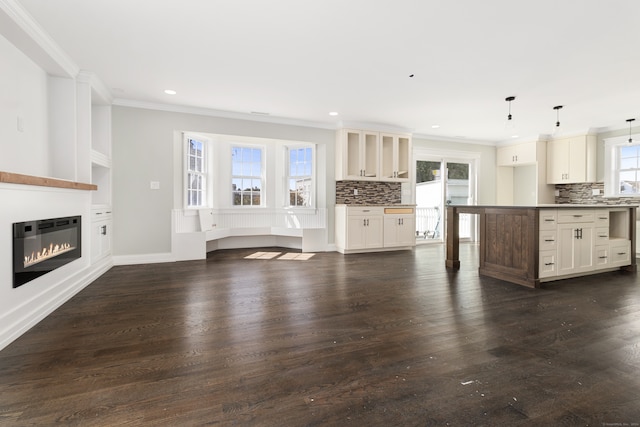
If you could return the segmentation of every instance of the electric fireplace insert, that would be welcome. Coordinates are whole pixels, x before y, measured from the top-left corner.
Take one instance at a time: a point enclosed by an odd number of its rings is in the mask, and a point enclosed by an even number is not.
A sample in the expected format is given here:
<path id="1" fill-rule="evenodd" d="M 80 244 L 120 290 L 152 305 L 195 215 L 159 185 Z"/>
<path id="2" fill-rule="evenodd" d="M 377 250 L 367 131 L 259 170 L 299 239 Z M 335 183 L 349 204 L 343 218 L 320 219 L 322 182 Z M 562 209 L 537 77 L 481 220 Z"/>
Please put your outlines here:
<path id="1" fill-rule="evenodd" d="M 76 259 L 81 258 L 81 216 L 68 217 L 13 223 L 13 287 L 16 288 L 34 279 L 52 271 Z"/>

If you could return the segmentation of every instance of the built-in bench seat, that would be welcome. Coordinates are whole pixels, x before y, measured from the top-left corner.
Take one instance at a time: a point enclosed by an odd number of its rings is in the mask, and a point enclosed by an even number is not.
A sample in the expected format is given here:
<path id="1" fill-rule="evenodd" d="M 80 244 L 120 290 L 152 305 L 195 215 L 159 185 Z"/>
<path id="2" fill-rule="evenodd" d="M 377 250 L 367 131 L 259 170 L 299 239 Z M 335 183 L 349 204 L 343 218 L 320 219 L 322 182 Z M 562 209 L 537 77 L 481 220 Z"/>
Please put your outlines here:
<path id="1" fill-rule="evenodd" d="M 326 209 L 304 210 L 285 210 L 247 209 L 247 211 L 202 209 L 196 215 L 179 210 L 173 210 L 174 231 L 172 237 L 172 253 L 175 260 L 200 259 L 206 258 L 206 253 L 220 249 L 277 246 L 301 250 L 305 252 L 314 252 L 326 247 Z"/>

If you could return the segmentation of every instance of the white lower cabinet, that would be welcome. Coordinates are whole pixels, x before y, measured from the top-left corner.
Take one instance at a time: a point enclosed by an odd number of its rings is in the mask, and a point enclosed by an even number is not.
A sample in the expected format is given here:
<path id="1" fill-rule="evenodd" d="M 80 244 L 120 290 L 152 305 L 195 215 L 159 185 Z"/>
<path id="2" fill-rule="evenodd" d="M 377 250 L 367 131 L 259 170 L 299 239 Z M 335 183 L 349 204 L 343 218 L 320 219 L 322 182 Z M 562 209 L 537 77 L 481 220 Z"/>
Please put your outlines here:
<path id="1" fill-rule="evenodd" d="M 609 245 L 598 245 L 595 249 L 595 258 L 594 262 L 597 267 L 606 267 L 609 263 Z"/>
<path id="2" fill-rule="evenodd" d="M 540 268 L 539 275 L 540 278 L 552 277 L 557 275 L 556 250 L 549 250 L 545 251 L 539 251 L 539 264 Z"/>
<path id="3" fill-rule="evenodd" d="M 595 235 L 593 223 L 582 223 L 578 224 L 558 224 L 558 265 L 557 272 L 559 275 L 579 273 L 591 270 L 594 264 L 594 235 Z"/>
<path id="4" fill-rule="evenodd" d="M 415 244 L 415 215 L 397 215 L 385 214 L 384 219 L 384 247 L 403 247 Z"/>
<path id="5" fill-rule="evenodd" d="M 381 247 L 383 243 L 383 225 L 382 216 L 377 215 L 359 216 L 349 216 L 347 223 L 347 247 L 350 249 L 364 249 Z"/>
<path id="6" fill-rule="evenodd" d="M 415 209 L 411 207 L 359 206 L 340 205 L 336 207 L 336 214 L 335 218 L 336 228 L 335 240 L 338 251 L 342 253 L 369 252 L 384 250 L 390 250 L 415 246 Z"/>
<path id="7" fill-rule="evenodd" d="M 610 243 L 609 257 L 609 261 L 611 266 L 622 266 L 630 264 L 631 260 L 631 248 L 630 241 L 626 240 L 617 240 Z"/>
<path id="8" fill-rule="evenodd" d="M 112 229 L 111 209 L 108 208 L 104 209 L 95 209 L 92 211 L 91 234 L 91 262 L 94 263 L 111 253 L 111 237 Z"/>
<path id="9" fill-rule="evenodd" d="M 539 214 L 539 267 L 538 271 L 540 279 L 575 275 L 583 273 L 631 265 L 631 242 L 629 234 L 629 219 L 628 212 L 619 208 L 593 209 L 549 209 L 541 210 Z M 551 220 L 557 217 L 557 225 Z"/>

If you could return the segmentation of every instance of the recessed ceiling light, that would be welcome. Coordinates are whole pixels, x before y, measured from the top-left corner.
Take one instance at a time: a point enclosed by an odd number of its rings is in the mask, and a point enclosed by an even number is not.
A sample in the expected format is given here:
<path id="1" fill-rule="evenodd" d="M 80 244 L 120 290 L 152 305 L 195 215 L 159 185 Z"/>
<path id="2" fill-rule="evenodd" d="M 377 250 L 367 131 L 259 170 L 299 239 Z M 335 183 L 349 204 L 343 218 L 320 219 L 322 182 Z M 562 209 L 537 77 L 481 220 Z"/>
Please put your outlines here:
<path id="1" fill-rule="evenodd" d="M 175 95 L 178 93 L 174 90 L 168 89 L 163 92 L 166 94 L 171 95 Z"/>
<path id="2" fill-rule="evenodd" d="M 440 128 L 440 125 L 435 124 L 431 126 L 432 129 L 436 129 Z"/>
<path id="3" fill-rule="evenodd" d="M 336 116 L 340 113 L 333 111 L 328 113 L 330 114 L 328 115 L 332 116 Z"/>

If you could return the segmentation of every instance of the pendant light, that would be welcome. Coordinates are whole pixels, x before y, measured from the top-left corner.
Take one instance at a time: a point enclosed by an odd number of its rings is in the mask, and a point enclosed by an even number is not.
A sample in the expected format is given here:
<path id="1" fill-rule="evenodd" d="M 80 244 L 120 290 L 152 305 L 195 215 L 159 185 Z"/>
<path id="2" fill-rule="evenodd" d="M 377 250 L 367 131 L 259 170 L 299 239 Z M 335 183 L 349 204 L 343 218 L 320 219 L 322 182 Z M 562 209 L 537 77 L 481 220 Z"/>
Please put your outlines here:
<path id="1" fill-rule="evenodd" d="M 633 141 L 631 136 L 632 128 L 632 122 L 635 121 L 635 118 L 625 120 L 629 123 L 629 136 L 628 143 L 632 143 Z"/>
<path id="2" fill-rule="evenodd" d="M 515 100 L 515 96 L 510 96 L 504 99 L 509 103 L 508 114 L 507 119 L 505 123 L 505 130 L 510 134 L 511 138 L 517 138 L 516 131 L 516 126 L 515 126 L 511 112 L 511 101 Z"/>
<path id="3" fill-rule="evenodd" d="M 563 108 L 563 106 L 561 105 L 559 105 L 552 108 L 555 110 L 556 110 L 556 122 L 555 127 L 558 128 L 560 127 L 559 114 L 559 110 Z"/>
<path id="4" fill-rule="evenodd" d="M 515 96 L 510 96 L 505 99 L 509 104 L 509 106 L 507 120 L 510 121 L 512 120 L 511 107 L 511 101 L 515 100 Z"/>

